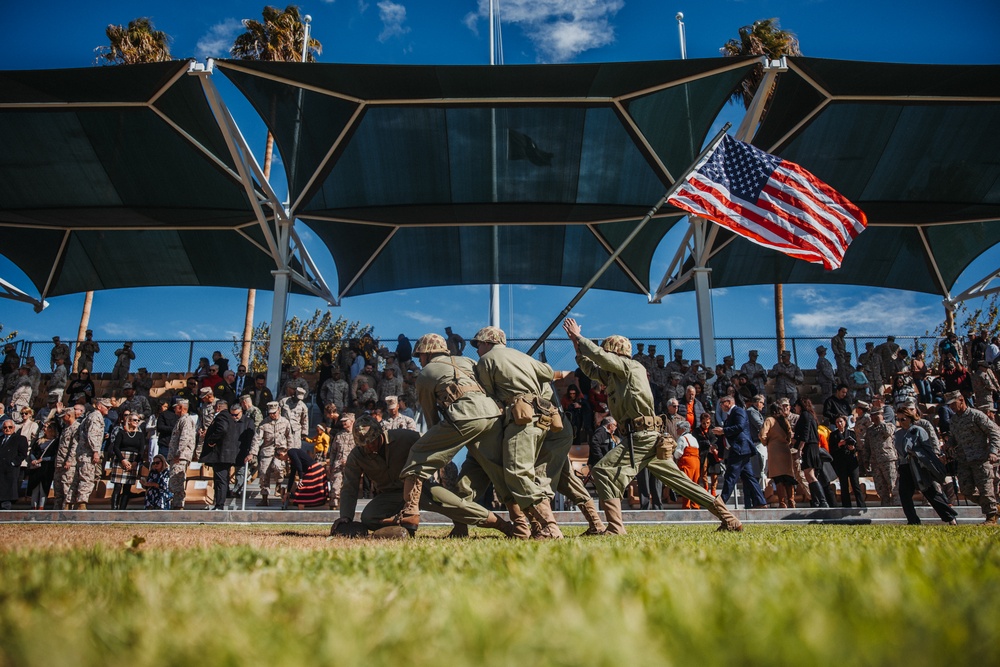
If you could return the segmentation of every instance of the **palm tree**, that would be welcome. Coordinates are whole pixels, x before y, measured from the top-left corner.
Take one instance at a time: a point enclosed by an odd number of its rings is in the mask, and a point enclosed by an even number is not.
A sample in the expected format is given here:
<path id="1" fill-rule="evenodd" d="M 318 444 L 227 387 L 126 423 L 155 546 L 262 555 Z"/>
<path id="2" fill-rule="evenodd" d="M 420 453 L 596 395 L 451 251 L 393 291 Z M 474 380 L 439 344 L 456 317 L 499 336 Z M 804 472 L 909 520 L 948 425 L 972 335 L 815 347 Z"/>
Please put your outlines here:
<path id="1" fill-rule="evenodd" d="M 246 31 L 237 36 L 230 51 L 233 57 L 245 60 L 293 62 L 302 62 L 305 31 L 298 6 L 289 5 L 283 11 L 273 6 L 265 6 L 262 12 L 262 21 L 244 19 L 242 23 Z M 248 366 L 251 349 L 250 342 L 255 304 L 255 289 L 248 289 L 241 363 Z M 270 177 L 274 142 L 273 135 L 268 131 L 266 140 L 263 173 L 266 180 Z M 310 38 L 305 53 L 306 62 L 314 62 L 323 48 L 318 40 Z"/>
<path id="2" fill-rule="evenodd" d="M 109 46 L 97 47 L 98 62 L 107 61 L 103 64 L 131 64 L 169 61 L 173 59 L 169 51 L 168 43 L 170 39 L 166 33 L 156 30 L 149 17 L 140 17 L 129 22 L 127 28 L 120 25 L 107 25 L 106 35 L 110 42 Z"/>
<path id="3" fill-rule="evenodd" d="M 785 55 L 797 56 L 802 55 L 797 37 L 791 32 L 780 28 L 778 18 L 772 18 L 757 21 L 750 25 L 739 28 L 739 39 L 729 39 L 720 50 L 724 56 L 731 57 L 754 55 L 765 55 L 772 59 L 777 59 Z M 741 102 L 748 109 L 763 79 L 763 65 L 757 64 L 743 80 L 732 96 L 732 102 Z M 783 285 L 775 283 L 774 290 L 775 314 L 777 343 L 779 352 L 785 350 L 785 337 L 783 303 Z M 763 114 L 767 112 L 769 97 L 765 104 Z"/>

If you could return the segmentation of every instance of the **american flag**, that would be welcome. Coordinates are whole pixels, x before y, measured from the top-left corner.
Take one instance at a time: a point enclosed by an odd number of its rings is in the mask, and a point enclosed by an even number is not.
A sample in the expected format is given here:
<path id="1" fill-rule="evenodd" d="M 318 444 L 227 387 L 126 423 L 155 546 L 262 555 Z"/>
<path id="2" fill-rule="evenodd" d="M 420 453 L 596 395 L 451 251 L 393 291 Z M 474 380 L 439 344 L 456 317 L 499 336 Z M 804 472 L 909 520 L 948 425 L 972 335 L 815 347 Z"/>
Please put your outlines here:
<path id="1" fill-rule="evenodd" d="M 797 164 L 789 162 L 726 135 L 716 148 L 699 162 L 688 178 L 668 200 L 670 204 L 715 222 L 758 244 L 810 262 L 822 264 L 827 270 L 839 268 L 849 243 L 867 226 L 866 215 L 847 199 Z"/>

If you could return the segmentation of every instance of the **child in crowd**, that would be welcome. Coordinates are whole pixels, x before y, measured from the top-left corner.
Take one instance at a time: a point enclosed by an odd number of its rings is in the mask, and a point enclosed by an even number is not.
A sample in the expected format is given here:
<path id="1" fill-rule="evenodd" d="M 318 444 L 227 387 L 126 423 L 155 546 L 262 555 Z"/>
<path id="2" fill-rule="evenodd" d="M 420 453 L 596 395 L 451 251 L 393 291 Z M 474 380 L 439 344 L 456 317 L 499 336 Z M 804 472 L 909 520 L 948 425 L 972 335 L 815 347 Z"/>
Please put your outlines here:
<path id="1" fill-rule="evenodd" d="M 153 459 L 148 475 L 142 483 L 145 493 L 145 509 L 161 509 L 165 510 L 170 508 L 170 501 L 173 495 L 169 490 L 169 469 L 166 458 L 162 455 L 157 454 Z"/>
<path id="2" fill-rule="evenodd" d="M 319 423 L 316 427 L 316 438 L 305 438 L 306 441 L 314 445 L 313 451 L 315 458 L 319 461 L 325 461 L 328 455 L 330 446 L 330 437 L 326 427 Z"/>

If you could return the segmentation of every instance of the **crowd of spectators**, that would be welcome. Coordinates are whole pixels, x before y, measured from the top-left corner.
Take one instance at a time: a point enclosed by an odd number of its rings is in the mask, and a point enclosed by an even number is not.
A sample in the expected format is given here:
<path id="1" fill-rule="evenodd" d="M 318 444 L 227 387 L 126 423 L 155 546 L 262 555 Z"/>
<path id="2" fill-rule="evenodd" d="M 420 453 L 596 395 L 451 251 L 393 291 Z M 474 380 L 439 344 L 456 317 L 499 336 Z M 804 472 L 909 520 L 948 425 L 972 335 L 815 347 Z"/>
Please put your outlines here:
<path id="1" fill-rule="evenodd" d="M 745 413 L 753 449 L 740 488 L 744 504 L 792 507 L 804 502 L 819 508 L 838 504 L 847 507 L 866 505 L 866 490 L 860 478 L 871 477 L 880 505 L 903 505 L 909 521 L 918 522 L 912 508 L 913 491 L 919 489 L 944 519 L 954 519 L 942 508 L 958 502 L 958 480 L 966 476 L 964 496 L 979 500 L 987 517 L 994 516 L 1000 429 L 996 429 L 1000 340 L 975 331 L 962 343 L 953 332 L 940 341 L 930 364 L 925 349 L 905 350 L 890 336 L 879 346 L 869 342 L 855 365 L 846 349 L 846 328 L 841 328 L 827 346 L 819 346 L 813 383 L 784 351 L 770 370 L 761 365 L 754 349 L 739 368 L 731 355 L 711 369 L 675 350 L 671 361 L 639 342 L 634 359 L 646 368 L 657 409 L 678 446 L 673 456 L 689 477 L 715 495 L 723 478 L 724 501 L 736 485 L 732 448 L 721 428 L 732 415 Z M 266 506 L 273 486 L 286 504 L 338 504 L 344 462 L 354 445 L 350 429 L 357 414 L 370 413 L 389 427 L 420 430 L 413 389 L 418 372 L 408 340 L 401 334 L 395 350 L 354 339 L 335 355 L 323 355 L 312 387 L 296 366 L 283 369 L 276 401 L 263 376 L 238 363 L 234 371 L 221 351 L 202 359 L 182 387 L 151 398 L 152 378 L 145 367 L 131 374 L 132 342 L 117 349 L 111 396 L 97 396 L 91 373 L 93 354 L 100 349 L 89 334 L 78 346 L 78 373 L 68 374 L 69 347 L 56 336 L 45 374 L 30 356 L 22 361 L 11 344 L 4 349 L 1 410 L 27 444 L 18 483 L 34 509 L 42 509 L 53 486 L 57 508 L 85 508 L 95 481 L 93 467 L 113 485 L 112 508 L 127 509 L 136 483 L 142 486 L 147 508 L 184 508 L 184 485 L 168 480 L 211 451 L 216 491 L 213 507 L 223 508 L 228 495 L 240 494 L 247 483 L 243 465 L 257 474 L 260 503 Z M 560 399 L 576 445 L 588 446 L 591 466 L 622 440 L 609 413 L 606 389 L 578 371 Z M 960 474 L 964 446 L 950 432 L 954 418 L 968 411 L 984 415 L 996 432 L 981 426 L 990 478 Z M 640 475 L 635 482 L 640 508 L 658 508 L 673 495 L 650 475 Z M 448 346 L 461 355 L 464 339 L 448 330 Z M 317 470 L 323 470 L 324 493 L 317 495 Z M 43 403 L 38 395 L 44 374 L 47 394 Z M 937 459 L 943 474 L 927 475 Z M 453 478 L 456 471 L 445 471 L 441 479 Z"/>

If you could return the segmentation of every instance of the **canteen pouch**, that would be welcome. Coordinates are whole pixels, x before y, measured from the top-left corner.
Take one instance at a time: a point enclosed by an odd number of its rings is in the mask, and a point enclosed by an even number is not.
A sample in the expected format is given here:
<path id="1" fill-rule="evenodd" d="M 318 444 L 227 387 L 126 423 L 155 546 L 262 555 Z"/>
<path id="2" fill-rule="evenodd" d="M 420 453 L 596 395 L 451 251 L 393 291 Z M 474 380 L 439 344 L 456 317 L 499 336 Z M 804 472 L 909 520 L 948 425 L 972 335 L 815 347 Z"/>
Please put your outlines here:
<path id="1" fill-rule="evenodd" d="M 534 406 L 523 396 L 516 396 L 513 400 L 510 406 L 510 413 L 512 421 L 517 425 L 526 425 L 534 422 L 535 412 Z"/>
<path id="2" fill-rule="evenodd" d="M 665 460 L 671 459 L 677 446 L 677 442 L 673 437 L 666 433 L 658 433 L 655 445 L 656 459 Z"/>
<path id="3" fill-rule="evenodd" d="M 538 415 L 538 426 L 544 430 L 550 430 L 557 433 L 563 429 L 563 425 L 561 417 L 558 410 L 552 402 L 545 398 L 536 395 L 533 400 L 533 407 Z"/>

